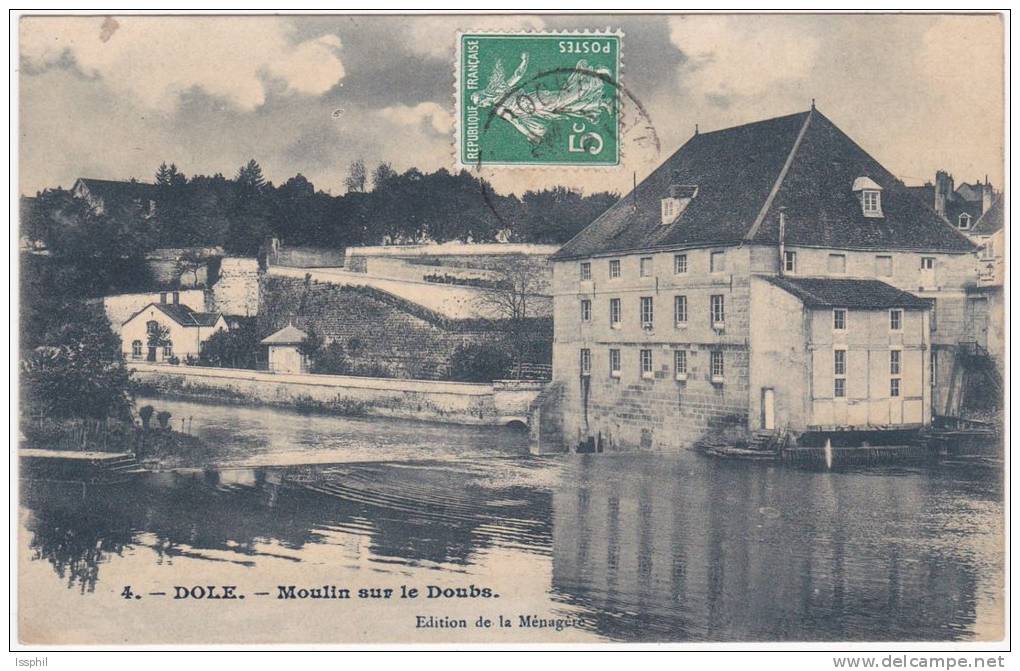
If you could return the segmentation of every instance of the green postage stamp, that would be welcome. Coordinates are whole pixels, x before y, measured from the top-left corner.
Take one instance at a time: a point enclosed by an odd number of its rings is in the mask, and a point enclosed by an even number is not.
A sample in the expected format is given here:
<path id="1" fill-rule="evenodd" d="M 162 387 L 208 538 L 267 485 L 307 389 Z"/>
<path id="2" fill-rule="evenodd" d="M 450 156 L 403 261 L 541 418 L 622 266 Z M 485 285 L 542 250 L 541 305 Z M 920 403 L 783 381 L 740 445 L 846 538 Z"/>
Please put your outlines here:
<path id="1" fill-rule="evenodd" d="M 464 166 L 493 165 L 539 166 L 544 165 L 614 166 L 620 163 L 620 106 L 619 83 L 622 34 L 614 32 L 590 32 L 582 33 L 467 33 L 459 35 L 457 66 L 457 137 L 458 161 Z"/>

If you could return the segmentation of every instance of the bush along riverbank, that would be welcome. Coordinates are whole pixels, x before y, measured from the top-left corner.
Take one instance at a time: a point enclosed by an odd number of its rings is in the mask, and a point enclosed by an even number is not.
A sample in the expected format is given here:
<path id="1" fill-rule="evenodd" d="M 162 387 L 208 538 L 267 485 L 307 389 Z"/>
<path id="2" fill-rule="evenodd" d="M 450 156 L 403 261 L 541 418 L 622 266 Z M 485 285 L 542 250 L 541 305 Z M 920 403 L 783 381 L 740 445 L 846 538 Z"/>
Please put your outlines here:
<path id="1" fill-rule="evenodd" d="M 199 438 L 171 428 L 173 419 L 170 413 L 146 405 L 138 409 L 133 422 L 110 419 L 104 420 L 30 418 L 22 421 L 20 446 L 24 448 L 74 452 L 122 453 L 133 455 L 145 470 L 156 471 L 177 468 L 205 468 L 216 461 L 216 450 Z"/>

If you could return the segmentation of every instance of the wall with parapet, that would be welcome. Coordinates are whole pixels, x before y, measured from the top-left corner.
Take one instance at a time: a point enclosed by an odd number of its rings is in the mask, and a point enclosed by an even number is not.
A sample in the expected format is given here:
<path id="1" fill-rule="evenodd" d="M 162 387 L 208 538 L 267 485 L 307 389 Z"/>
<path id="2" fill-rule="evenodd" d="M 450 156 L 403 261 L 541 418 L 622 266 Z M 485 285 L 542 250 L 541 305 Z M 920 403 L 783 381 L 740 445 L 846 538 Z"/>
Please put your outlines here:
<path id="1" fill-rule="evenodd" d="M 262 273 L 257 260 L 253 258 L 224 257 L 221 262 L 218 281 L 211 287 L 212 305 L 213 309 L 226 315 L 243 316 L 253 316 L 258 314 L 261 293 L 260 284 Z"/>
<path id="2" fill-rule="evenodd" d="M 486 298 L 488 291 L 475 287 L 434 283 L 421 280 L 393 279 L 337 269 L 302 269 L 278 267 L 269 267 L 268 272 L 270 276 L 285 277 L 304 280 L 306 276 L 317 282 L 352 287 L 368 287 L 384 291 L 405 300 L 416 303 L 449 319 L 499 319 L 502 315 Z M 551 297 L 535 295 L 529 307 L 530 314 L 537 317 L 551 317 L 552 303 Z"/>
<path id="3" fill-rule="evenodd" d="M 453 275 L 456 269 L 486 271 L 497 271 L 508 263 L 518 267 L 526 267 L 538 283 L 535 293 L 546 294 L 550 293 L 552 267 L 548 258 L 560 248 L 556 245 L 484 243 L 444 243 L 436 244 L 380 246 L 370 247 L 353 247 L 346 250 L 345 268 L 355 272 L 377 274 L 376 268 L 383 268 L 379 263 L 382 259 L 400 259 L 412 265 L 436 266 Z"/>
<path id="4" fill-rule="evenodd" d="M 326 412 L 348 413 L 473 425 L 501 425 L 525 419 L 528 406 L 541 391 L 544 383 L 510 381 L 505 383 L 483 384 L 305 374 L 285 374 L 236 369 L 208 368 L 141 363 L 128 363 L 134 378 L 160 392 L 196 397 L 209 397 L 247 403 L 294 407 L 315 407 Z"/>

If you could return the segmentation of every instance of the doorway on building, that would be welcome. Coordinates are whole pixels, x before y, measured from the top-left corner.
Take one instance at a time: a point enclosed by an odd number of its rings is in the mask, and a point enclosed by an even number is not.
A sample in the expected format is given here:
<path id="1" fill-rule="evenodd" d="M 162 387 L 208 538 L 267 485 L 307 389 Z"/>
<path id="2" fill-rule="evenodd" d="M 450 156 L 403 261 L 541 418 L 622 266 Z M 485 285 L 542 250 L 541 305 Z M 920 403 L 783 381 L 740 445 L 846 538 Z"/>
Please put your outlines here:
<path id="1" fill-rule="evenodd" d="M 966 300 L 966 316 L 965 331 L 969 339 L 975 342 L 982 347 L 987 347 L 988 333 L 988 302 L 986 297 L 982 296 L 975 297 L 969 296 Z"/>
<path id="2" fill-rule="evenodd" d="M 765 430 L 775 430 L 775 392 L 773 388 L 762 388 L 762 428 Z"/>

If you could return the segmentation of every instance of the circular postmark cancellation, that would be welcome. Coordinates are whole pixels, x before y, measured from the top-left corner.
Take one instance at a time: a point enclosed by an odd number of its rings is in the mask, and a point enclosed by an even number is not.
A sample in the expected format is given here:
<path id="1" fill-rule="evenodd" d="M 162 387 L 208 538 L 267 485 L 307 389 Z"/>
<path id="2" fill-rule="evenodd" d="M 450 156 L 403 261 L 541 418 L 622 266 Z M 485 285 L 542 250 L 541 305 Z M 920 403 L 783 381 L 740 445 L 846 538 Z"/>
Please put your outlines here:
<path id="1" fill-rule="evenodd" d="M 458 44 L 457 81 L 457 162 L 463 166 L 549 166 L 608 167 L 621 165 L 625 108 L 636 110 L 630 130 L 639 129 L 637 141 L 658 146 L 658 140 L 643 107 L 619 84 L 621 35 L 617 33 L 549 34 L 461 34 Z"/>

